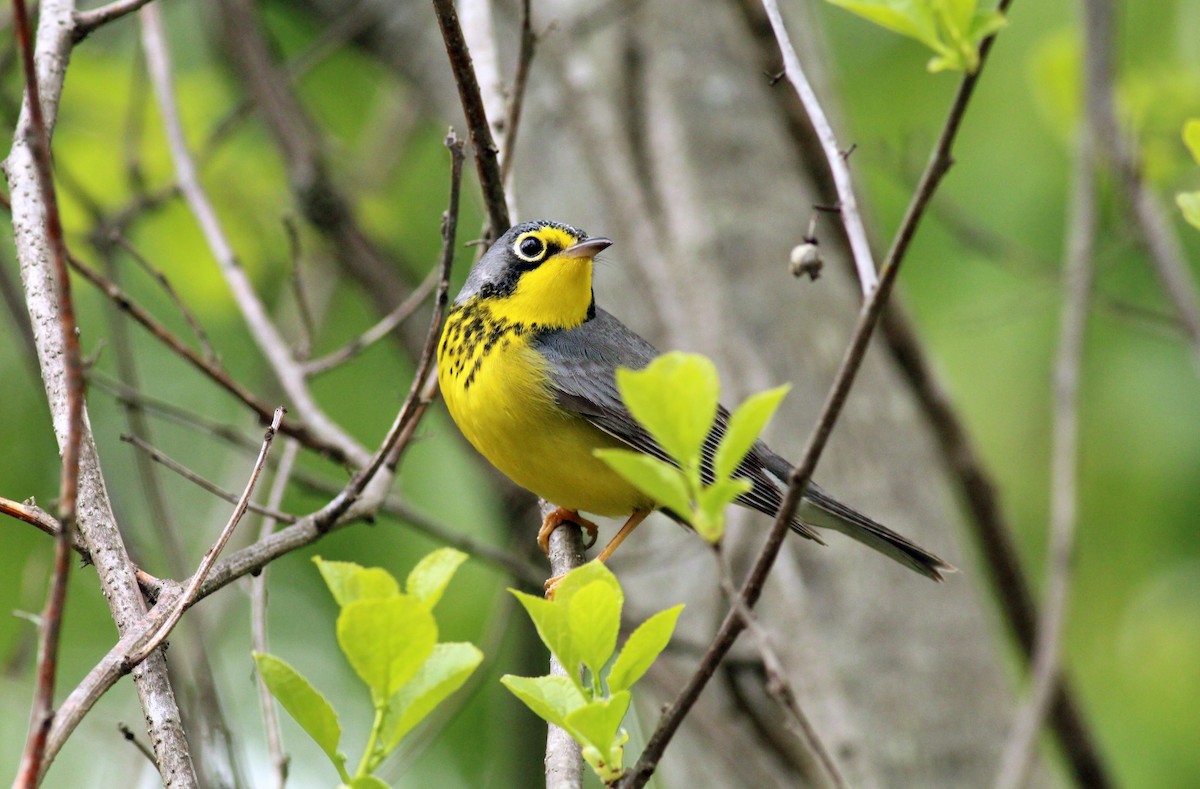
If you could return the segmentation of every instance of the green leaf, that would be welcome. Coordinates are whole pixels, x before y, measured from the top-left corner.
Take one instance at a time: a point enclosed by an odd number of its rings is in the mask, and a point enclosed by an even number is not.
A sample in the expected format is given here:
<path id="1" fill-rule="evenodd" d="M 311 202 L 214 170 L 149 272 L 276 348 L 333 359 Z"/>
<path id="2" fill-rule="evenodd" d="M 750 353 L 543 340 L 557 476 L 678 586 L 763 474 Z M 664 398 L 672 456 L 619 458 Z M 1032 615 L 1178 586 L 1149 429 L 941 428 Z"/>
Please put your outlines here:
<path id="1" fill-rule="evenodd" d="M 884 28 L 919 41 L 936 51 L 943 47 L 937 31 L 937 23 L 927 3 L 911 0 L 829 0 L 832 4 L 842 7 Z"/>
<path id="2" fill-rule="evenodd" d="M 621 593 L 602 581 L 594 581 L 574 593 L 568 600 L 568 620 L 573 644 L 581 659 L 594 676 L 598 677 L 601 670 L 614 652 L 620 625 L 620 616 L 623 602 Z"/>
<path id="3" fill-rule="evenodd" d="M 1200 166 L 1200 119 L 1189 119 L 1184 126 L 1182 135 L 1185 143 L 1194 161 Z"/>
<path id="4" fill-rule="evenodd" d="M 712 545 L 718 542 L 723 535 L 725 523 L 725 508 L 739 496 L 749 491 L 752 487 L 752 483 L 742 477 L 718 481 L 703 490 L 698 501 L 696 516 L 692 525 L 700 536 Z"/>
<path id="5" fill-rule="evenodd" d="M 326 698 L 310 684 L 308 680 L 283 660 L 270 654 L 253 653 L 254 659 L 261 677 L 271 693 L 291 716 L 336 765 L 344 761 L 344 757 L 337 752 L 341 732 L 337 715 Z"/>
<path id="6" fill-rule="evenodd" d="M 432 653 L 437 639 L 437 625 L 429 609 L 423 603 L 405 595 L 397 595 L 380 599 L 361 599 L 344 606 L 337 620 L 337 636 L 339 644 L 357 674 L 370 687 L 375 703 L 382 703 L 408 682 Z"/>
<path id="7" fill-rule="evenodd" d="M 323 560 L 319 556 L 312 558 L 335 599 L 342 608 L 358 599 L 383 598 L 398 594 L 400 590 L 397 582 L 391 574 L 380 568 L 365 568 L 355 563 Z"/>
<path id="8" fill-rule="evenodd" d="M 607 683 L 611 694 L 627 690 L 642 677 L 669 642 L 674 630 L 679 616 L 684 606 L 682 604 L 657 613 L 646 620 L 631 634 L 614 663 L 607 678 Z"/>
<path id="9" fill-rule="evenodd" d="M 714 472 L 717 480 L 729 479 L 750 450 L 790 389 L 789 383 L 777 387 L 751 395 L 731 414 L 725 434 L 719 444 L 714 457 Z"/>
<path id="10" fill-rule="evenodd" d="M 568 715 L 588 703 L 580 689 L 568 677 L 554 676 L 545 676 L 530 678 L 511 675 L 505 675 L 499 680 L 536 714 L 544 720 L 564 728 Z"/>
<path id="11" fill-rule="evenodd" d="M 681 517 L 687 517 L 692 509 L 685 476 L 676 468 L 654 457 L 630 450 L 616 449 L 597 449 L 593 453 L 605 462 L 624 479 L 654 500 L 659 505 L 668 508 Z"/>
<path id="12" fill-rule="evenodd" d="M 617 369 L 616 382 L 623 400 L 633 416 L 681 466 L 686 466 L 699 456 L 701 447 L 710 430 L 716 414 L 719 392 L 719 383 L 715 365 L 702 355 L 671 352 L 658 357 L 642 370 Z"/>
<path id="13" fill-rule="evenodd" d="M 533 622 L 541 640 L 567 670 L 575 684 L 579 686 L 578 667 L 582 661 L 573 645 L 572 636 L 567 614 L 567 608 L 559 596 L 560 589 L 556 591 L 555 601 L 551 601 L 513 589 L 508 590 L 514 594 L 525 609 Z"/>
<path id="14" fill-rule="evenodd" d="M 624 603 L 624 596 L 619 582 L 614 574 L 601 562 L 593 560 L 571 571 L 565 576 L 556 589 L 554 602 L 562 606 L 564 611 L 568 609 L 572 598 L 577 592 L 592 583 L 600 582 L 608 586 L 618 595 L 620 605 Z"/>
<path id="15" fill-rule="evenodd" d="M 610 753 L 615 740 L 618 740 L 618 731 L 630 704 L 631 698 L 629 691 L 621 691 L 613 694 L 610 698 L 594 700 L 570 712 L 565 718 L 563 727 L 583 745 L 591 744 L 602 753 Z M 608 764 L 609 767 L 619 770 L 620 764 Z"/>
<path id="16" fill-rule="evenodd" d="M 409 732 L 446 698 L 461 687 L 483 659 L 483 653 L 470 643 L 439 643 L 435 647 L 431 656 L 418 670 L 411 680 L 390 699 L 385 715 L 381 738 L 385 754 L 394 749 Z"/>
<path id="17" fill-rule="evenodd" d="M 406 582 L 407 594 L 423 602 L 431 608 L 436 605 L 459 566 L 468 558 L 467 554 L 451 548 L 441 548 L 425 556 L 411 571 Z"/>
<path id="18" fill-rule="evenodd" d="M 1186 221 L 1200 230 L 1200 191 L 1197 192 L 1181 193 L 1176 194 L 1176 200 L 1177 204 L 1181 210 Z"/>

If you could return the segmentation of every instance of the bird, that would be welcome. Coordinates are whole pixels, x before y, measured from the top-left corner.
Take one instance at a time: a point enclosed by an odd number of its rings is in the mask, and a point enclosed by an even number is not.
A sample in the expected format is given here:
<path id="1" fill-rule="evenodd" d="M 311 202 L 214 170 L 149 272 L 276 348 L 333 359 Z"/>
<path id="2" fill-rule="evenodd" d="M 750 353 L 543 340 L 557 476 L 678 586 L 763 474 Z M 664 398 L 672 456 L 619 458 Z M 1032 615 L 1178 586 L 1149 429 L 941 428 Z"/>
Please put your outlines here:
<path id="1" fill-rule="evenodd" d="M 667 453 L 633 417 L 623 403 L 615 380 L 617 368 L 642 369 L 659 355 L 655 347 L 596 304 L 593 289 L 594 259 L 614 243 L 559 222 L 541 220 L 517 224 L 498 238 L 473 266 L 449 310 L 438 344 L 437 373 L 440 390 L 451 417 L 468 441 L 494 466 L 515 483 L 557 507 L 546 515 L 538 533 L 538 545 L 547 553 L 550 534 L 562 523 L 574 522 L 587 531 L 594 545 L 598 527 L 579 513 L 628 519 L 596 557 L 603 563 L 659 504 L 611 469 L 594 451 L 611 448 L 633 449 L 672 463 Z M 809 483 L 790 527 L 798 535 L 823 543 L 815 527 L 837 531 L 934 580 L 955 569 L 933 553 L 828 495 L 818 484 Z M 734 476 L 749 479 L 752 488 L 736 500 L 738 504 L 775 516 L 786 491 L 791 464 L 761 441 L 756 442 Z M 722 435 L 730 413 L 721 406 L 702 454 L 710 470 L 718 436 Z M 546 582 L 549 597 L 558 578 Z M 664 510 L 671 518 L 683 522 L 679 514 Z"/>

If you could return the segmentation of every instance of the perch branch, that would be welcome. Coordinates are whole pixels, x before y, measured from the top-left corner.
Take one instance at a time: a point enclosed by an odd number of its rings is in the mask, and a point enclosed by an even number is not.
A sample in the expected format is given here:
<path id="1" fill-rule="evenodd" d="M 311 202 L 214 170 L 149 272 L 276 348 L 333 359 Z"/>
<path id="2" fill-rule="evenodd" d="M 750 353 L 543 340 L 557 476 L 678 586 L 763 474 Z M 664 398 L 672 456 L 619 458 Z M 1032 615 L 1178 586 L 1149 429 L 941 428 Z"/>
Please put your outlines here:
<path id="1" fill-rule="evenodd" d="M 545 761 L 546 789 L 583 789 L 583 765 L 582 748 L 566 731 L 553 724 L 548 724 Z M 577 524 L 566 522 L 550 534 L 548 555 L 551 577 L 557 577 L 583 565 L 585 558 L 582 531 Z M 552 653 L 550 659 L 550 675 L 569 677 L 565 668 Z M 540 514 L 544 517 L 555 509 L 555 505 L 539 500 Z"/>

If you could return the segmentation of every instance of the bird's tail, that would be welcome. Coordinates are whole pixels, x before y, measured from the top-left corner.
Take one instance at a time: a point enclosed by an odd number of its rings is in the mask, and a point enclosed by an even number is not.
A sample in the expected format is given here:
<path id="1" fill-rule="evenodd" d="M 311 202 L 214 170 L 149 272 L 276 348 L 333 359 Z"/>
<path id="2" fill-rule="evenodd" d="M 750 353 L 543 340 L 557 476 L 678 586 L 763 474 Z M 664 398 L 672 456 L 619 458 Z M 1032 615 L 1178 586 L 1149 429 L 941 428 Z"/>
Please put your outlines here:
<path id="1" fill-rule="evenodd" d="M 799 508 L 798 517 L 804 523 L 837 531 L 936 581 L 943 581 L 942 572 L 955 572 L 956 568 L 929 551 L 890 529 L 830 497 L 815 484 L 810 483 Z"/>

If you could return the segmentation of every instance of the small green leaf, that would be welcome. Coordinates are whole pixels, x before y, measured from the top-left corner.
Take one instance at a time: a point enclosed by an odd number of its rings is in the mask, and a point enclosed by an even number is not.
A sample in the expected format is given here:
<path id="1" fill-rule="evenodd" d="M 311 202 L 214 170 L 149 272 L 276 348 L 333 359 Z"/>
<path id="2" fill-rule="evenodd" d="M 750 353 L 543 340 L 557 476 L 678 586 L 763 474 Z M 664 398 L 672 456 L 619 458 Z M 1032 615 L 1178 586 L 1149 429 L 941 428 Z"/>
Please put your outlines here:
<path id="1" fill-rule="evenodd" d="M 719 444 L 714 457 L 714 470 L 717 481 L 730 478 L 750 450 L 790 389 L 789 383 L 777 387 L 751 395 L 731 414 L 725 434 Z"/>
<path id="2" fill-rule="evenodd" d="M 1194 161 L 1200 166 L 1200 119 L 1189 119 L 1185 124 L 1183 130 L 1183 139 Z"/>
<path id="3" fill-rule="evenodd" d="M 404 736 L 418 724 L 447 697 L 461 687 L 483 659 L 483 653 L 470 643 L 438 643 L 431 655 L 408 683 L 390 699 L 385 715 L 381 739 L 385 754 L 396 748 Z"/>
<path id="4" fill-rule="evenodd" d="M 574 682 L 578 685 L 578 668 L 582 660 L 573 645 L 572 636 L 566 608 L 559 596 L 560 589 L 556 590 L 555 600 L 551 601 L 513 589 L 509 589 L 523 606 L 533 622 L 541 640 L 567 670 Z"/>
<path id="5" fill-rule="evenodd" d="M 568 620 L 573 644 L 583 662 L 596 677 L 614 652 L 619 631 L 622 605 L 622 595 L 607 584 L 600 581 L 594 581 L 574 593 L 568 600 Z"/>
<path id="6" fill-rule="evenodd" d="M 691 508 L 685 475 L 676 468 L 654 457 L 630 450 L 616 449 L 597 449 L 593 453 L 606 463 L 624 479 L 652 498 L 661 506 L 668 508 L 681 517 L 687 517 Z"/>
<path id="7" fill-rule="evenodd" d="M 391 574 L 380 568 L 365 568 L 355 563 L 323 560 L 318 556 L 313 559 L 332 594 L 341 607 L 360 599 L 389 597 L 399 593 L 399 585 Z"/>
<path id="8" fill-rule="evenodd" d="M 722 538 L 725 525 L 725 510 L 728 505 L 752 488 L 752 482 L 742 478 L 721 480 L 704 489 L 700 495 L 692 525 L 701 537 L 711 544 L 715 544 Z"/>
<path id="9" fill-rule="evenodd" d="M 337 751 L 341 732 L 337 715 L 326 698 L 309 683 L 307 679 L 284 661 L 270 654 L 252 653 L 259 673 L 270 692 L 301 727 L 318 745 L 336 765 L 345 760 Z"/>
<path id="10" fill-rule="evenodd" d="M 380 599 L 361 599 L 344 606 L 337 620 L 337 634 L 338 642 L 355 671 L 371 690 L 373 699 L 378 703 L 387 700 L 408 682 L 432 653 L 437 639 L 437 625 L 428 607 L 411 597 L 398 594 Z"/>
<path id="11" fill-rule="evenodd" d="M 554 601 L 566 611 L 574 594 L 591 583 L 600 582 L 608 586 L 617 594 L 620 604 L 623 604 L 624 596 L 619 582 L 614 574 L 601 562 L 593 560 L 569 572 L 562 580 L 556 589 Z"/>
<path id="12" fill-rule="evenodd" d="M 565 718 L 563 727 L 583 744 L 591 744 L 602 753 L 608 753 L 617 737 L 620 725 L 629 707 L 631 698 L 630 692 L 625 690 L 613 694 L 610 698 L 594 700 L 570 712 Z M 608 766 L 619 769 L 620 764 Z"/>
<path id="13" fill-rule="evenodd" d="M 699 456 L 701 447 L 710 430 L 716 414 L 719 392 L 719 381 L 715 367 L 709 359 L 697 354 L 671 352 L 658 357 L 642 370 L 617 369 L 616 382 L 623 400 L 636 420 L 643 425 L 665 450 L 682 465 L 687 465 Z"/>
<path id="14" fill-rule="evenodd" d="M 468 558 L 466 553 L 450 548 L 441 548 L 425 556 L 413 569 L 407 578 L 406 587 L 407 594 L 423 602 L 431 608 L 436 605 L 459 566 Z"/>
<path id="15" fill-rule="evenodd" d="M 509 675 L 501 676 L 501 682 L 528 707 L 543 720 L 565 728 L 564 724 L 569 714 L 575 710 L 586 705 L 587 701 L 579 688 L 569 678 L 558 676 L 546 676 L 531 678 Z"/>
<path id="16" fill-rule="evenodd" d="M 884 28 L 919 41 L 936 50 L 942 47 L 937 31 L 937 24 L 929 7 L 926 3 L 909 0 L 829 0 L 832 4 L 842 7 Z"/>
<path id="17" fill-rule="evenodd" d="M 1183 214 L 1184 218 L 1192 225 L 1200 230 L 1200 191 L 1197 192 L 1181 193 L 1176 194 L 1176 201 Z"/>
<path id="18" fill-rule="evenodd" d="M 644 622 L 631 634 L 614 663 L 607 678 L 607 683 L 611 694 L 628 689 L 640 679 L 667 645 L 673 633 L 679 616 L 684 606 L 682 604 L 657 613 Z"/>

